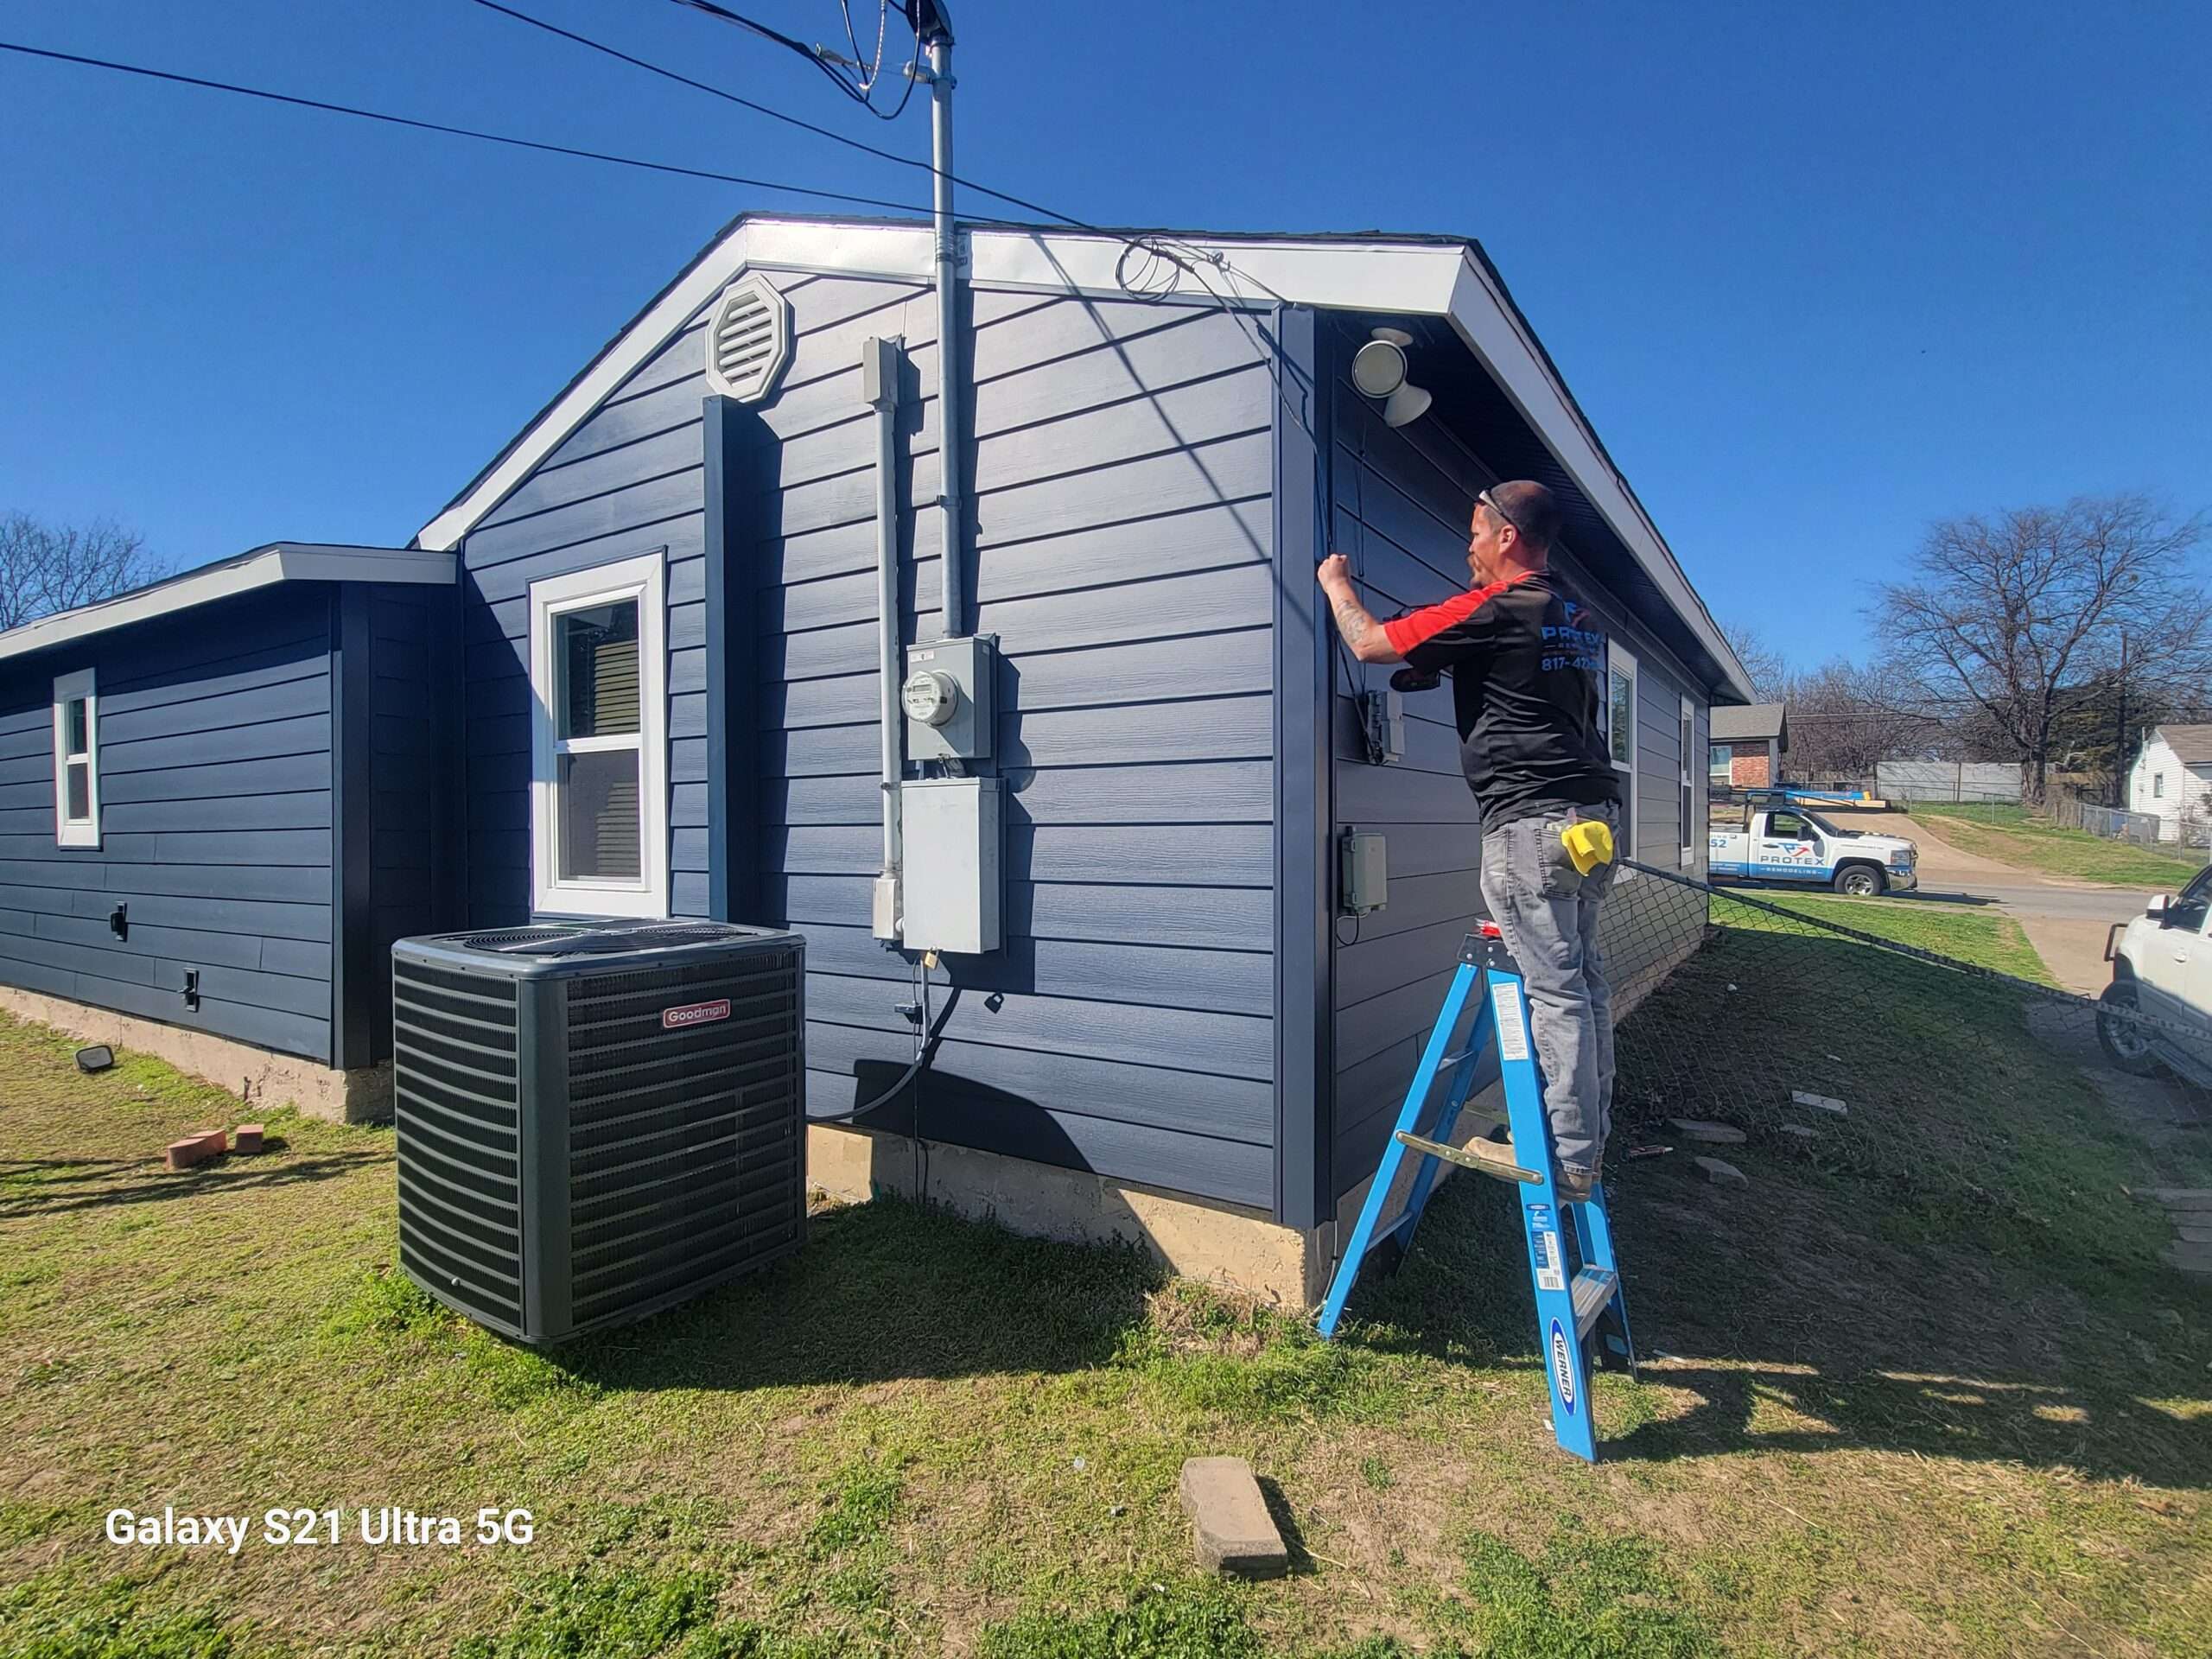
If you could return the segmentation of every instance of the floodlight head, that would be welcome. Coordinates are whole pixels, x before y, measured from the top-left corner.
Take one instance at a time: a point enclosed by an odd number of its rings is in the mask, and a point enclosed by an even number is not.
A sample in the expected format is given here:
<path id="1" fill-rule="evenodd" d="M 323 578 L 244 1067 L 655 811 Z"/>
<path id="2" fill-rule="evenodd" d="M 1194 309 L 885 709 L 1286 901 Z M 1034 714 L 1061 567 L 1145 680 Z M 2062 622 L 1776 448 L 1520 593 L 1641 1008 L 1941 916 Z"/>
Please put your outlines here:
<path id="1" fill-rule="evenodd" d="M 1394 428 L 1402 427 L 1418 418 L 1427 410 L 1433 402 L 1433 396 L 1428 391 L 1409 384 L 1401 385 L 1385 401 L 1382 413 L 1386 425 Z"/>
<path id="2" fill-rule="evenodd" d="M 1354 386 L 1363 395 L 1374 398 L 1388 397 L 1406 383 L 1408 363 L 1403 345 L 1398 341 L 1380 337 L 1385 331 L 1377 331 L 1377 337 L 1360 346 L 1351 366 Z"/>
<path id="3" fill-rule="evenodd" d="M 1413 336 L 1406 331 L 1390 327 L 1373 328 L 1370 339 L 1356 352 L 1351 369 L 1352 384 L 1363 396 L 1382 402 L 1385 423 L 1395 429 L 1417 418 L 1428 409 L 1433 400 L 1431 394 L 1408 382 L 1408 349 L 1413 345 Z"/>

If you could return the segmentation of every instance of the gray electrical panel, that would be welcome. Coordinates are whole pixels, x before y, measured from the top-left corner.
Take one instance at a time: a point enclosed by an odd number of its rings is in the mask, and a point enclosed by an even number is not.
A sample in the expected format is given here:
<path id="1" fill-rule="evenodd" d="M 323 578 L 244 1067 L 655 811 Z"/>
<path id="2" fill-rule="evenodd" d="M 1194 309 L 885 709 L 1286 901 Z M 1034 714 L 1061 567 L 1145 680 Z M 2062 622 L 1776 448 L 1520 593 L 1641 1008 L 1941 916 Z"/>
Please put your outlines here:
<path id="1" fill-rule="evenodd" d="M 990 636 L 973 636 L 913 645 L 907 651 L 906 678 L 901 686 L 901 703 L 906 715 L 907 754 L 914 761 L 988 760 L 992 754 L 995 719 L 995 639 Z"/>
<path id="2" fill-rule="evenodd" d="M 1001 948 L 1001 780 L 995 777 L 908 780 L 901 789 L 904 866 L 902 944 L 910 951 L 936 950 L 962 954 L 985 954 Z"/>
<path id="3" fill-rule="evenodd" d="M 1346 915 L 1361 916 L 1386 907 L 1388 896 L 1387 839 L 1382 832 L 1348 830 L 1341 836 L 1340 908 Z"/>

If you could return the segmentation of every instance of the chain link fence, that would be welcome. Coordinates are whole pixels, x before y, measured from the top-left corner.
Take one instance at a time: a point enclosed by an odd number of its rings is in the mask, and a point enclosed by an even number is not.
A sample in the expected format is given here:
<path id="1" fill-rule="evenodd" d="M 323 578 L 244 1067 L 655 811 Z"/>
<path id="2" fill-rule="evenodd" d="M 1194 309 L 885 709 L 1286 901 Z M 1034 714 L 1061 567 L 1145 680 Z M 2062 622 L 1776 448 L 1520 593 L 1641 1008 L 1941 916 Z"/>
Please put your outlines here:
<path id="1" fill-rule="evenodd" d="M 1628 861 L 1641 874 L 1633 903 L 1607 921 L 1608 958 L 1670 963 L 1672 971 L 1618 1025 L 1616 1096 L 1609 1164 L 1651 1145 L 1726 1158 L 1732 1139 L 1962 1204 L 2045 1218 L 2101 1181 L 2057 1144 L 2050 1126 L 2069 1117 L 2094 1139 L 2112 1123 L 2107 1095 L 2166 1074 L 2162 1051 L 2212 1065 L 2212 1020 L 2198 1027 L 2155 1016 L 2122 994 L 2099 1001 L 2038 982 L 2042 963 L 2012 925 L 1959 924 L 1955 907 L 1717 888 L 1675 872 Z M 1725 1138 L 1709 1144 L 1684 1123 L 1719 1126 Z M 2201 1097 L 2178 1097 L 2182 1112 L 2197 1111 Z"/>

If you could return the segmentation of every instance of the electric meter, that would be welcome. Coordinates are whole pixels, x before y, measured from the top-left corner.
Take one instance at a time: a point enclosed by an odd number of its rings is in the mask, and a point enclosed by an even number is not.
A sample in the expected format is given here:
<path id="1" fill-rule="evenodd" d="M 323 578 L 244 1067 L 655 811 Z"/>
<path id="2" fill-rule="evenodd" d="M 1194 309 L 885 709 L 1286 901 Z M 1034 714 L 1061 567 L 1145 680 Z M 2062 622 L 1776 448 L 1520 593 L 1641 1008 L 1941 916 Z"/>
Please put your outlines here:
<path id="1" fill-rule="evenodd" d="M 950 675 L 935 670 L 921 669 L 912 671 L 901 687 L 902 707 L 909 718 L 932 727 L 942 727 L 950 721 L 958 709 L 961 696 L 957 682 Z"/>

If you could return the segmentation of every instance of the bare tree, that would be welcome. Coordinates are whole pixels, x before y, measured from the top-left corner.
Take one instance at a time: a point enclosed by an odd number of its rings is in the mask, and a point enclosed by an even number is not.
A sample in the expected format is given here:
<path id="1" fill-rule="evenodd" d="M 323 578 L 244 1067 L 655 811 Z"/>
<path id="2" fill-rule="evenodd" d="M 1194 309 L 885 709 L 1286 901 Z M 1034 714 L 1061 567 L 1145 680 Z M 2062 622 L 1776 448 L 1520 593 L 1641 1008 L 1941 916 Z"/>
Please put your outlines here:
<path id="1" fill-rule="evenodd" d="M 1931 757 L 1942 735 L 1938 718 L 1899 704 L 1891 695 L 1889 678 L 1881 668 L 1858 665 L 1839 657 L 1812 671 L 1792 674 L 1783 686 L 1790 731 L 1790 768 L 1818 784 L 1872 779 L 1882 760 Z"/>
<path id="2" fill-rule="evenodd" d="M 1785 696 L 1789 671 L 1784 657 L 1755 629 L 1738 621 L 1724 624 L 1721 630 L 1749 675 L 1753 701 L 1758 702 L 1780 701 Z"/>
<path id="3" fill-rule="evenodd" d="M 111 596 L 151 579 L 157 568 L 141 536 L 105 518 L 82 526 L 54 526 L 20 512 L 0 517 L 0 630 L 13 628 L 37 618 Z"/>
<path id="4" fill-rule="evenodd" d="M 2202 681 L 2212 645 L 2203 583 L 2192 558 L 2207 530 L 2203 514 L 2179 519 L 2142 494 L 2126 493 L 1939 522 L 1931 527 L 1913 562 L 1913 580 L 1881 586 L 1874 623 L 1902 683 L 1895 696 L 1927 713 L 1948 713 L 1986 728 L 2029 766 L 2037 798 L 2046 787 L 2056 715 L 2070 691 L 2118 665 L 2124 643 L 2131 656 L 2128 674 Z"/>

